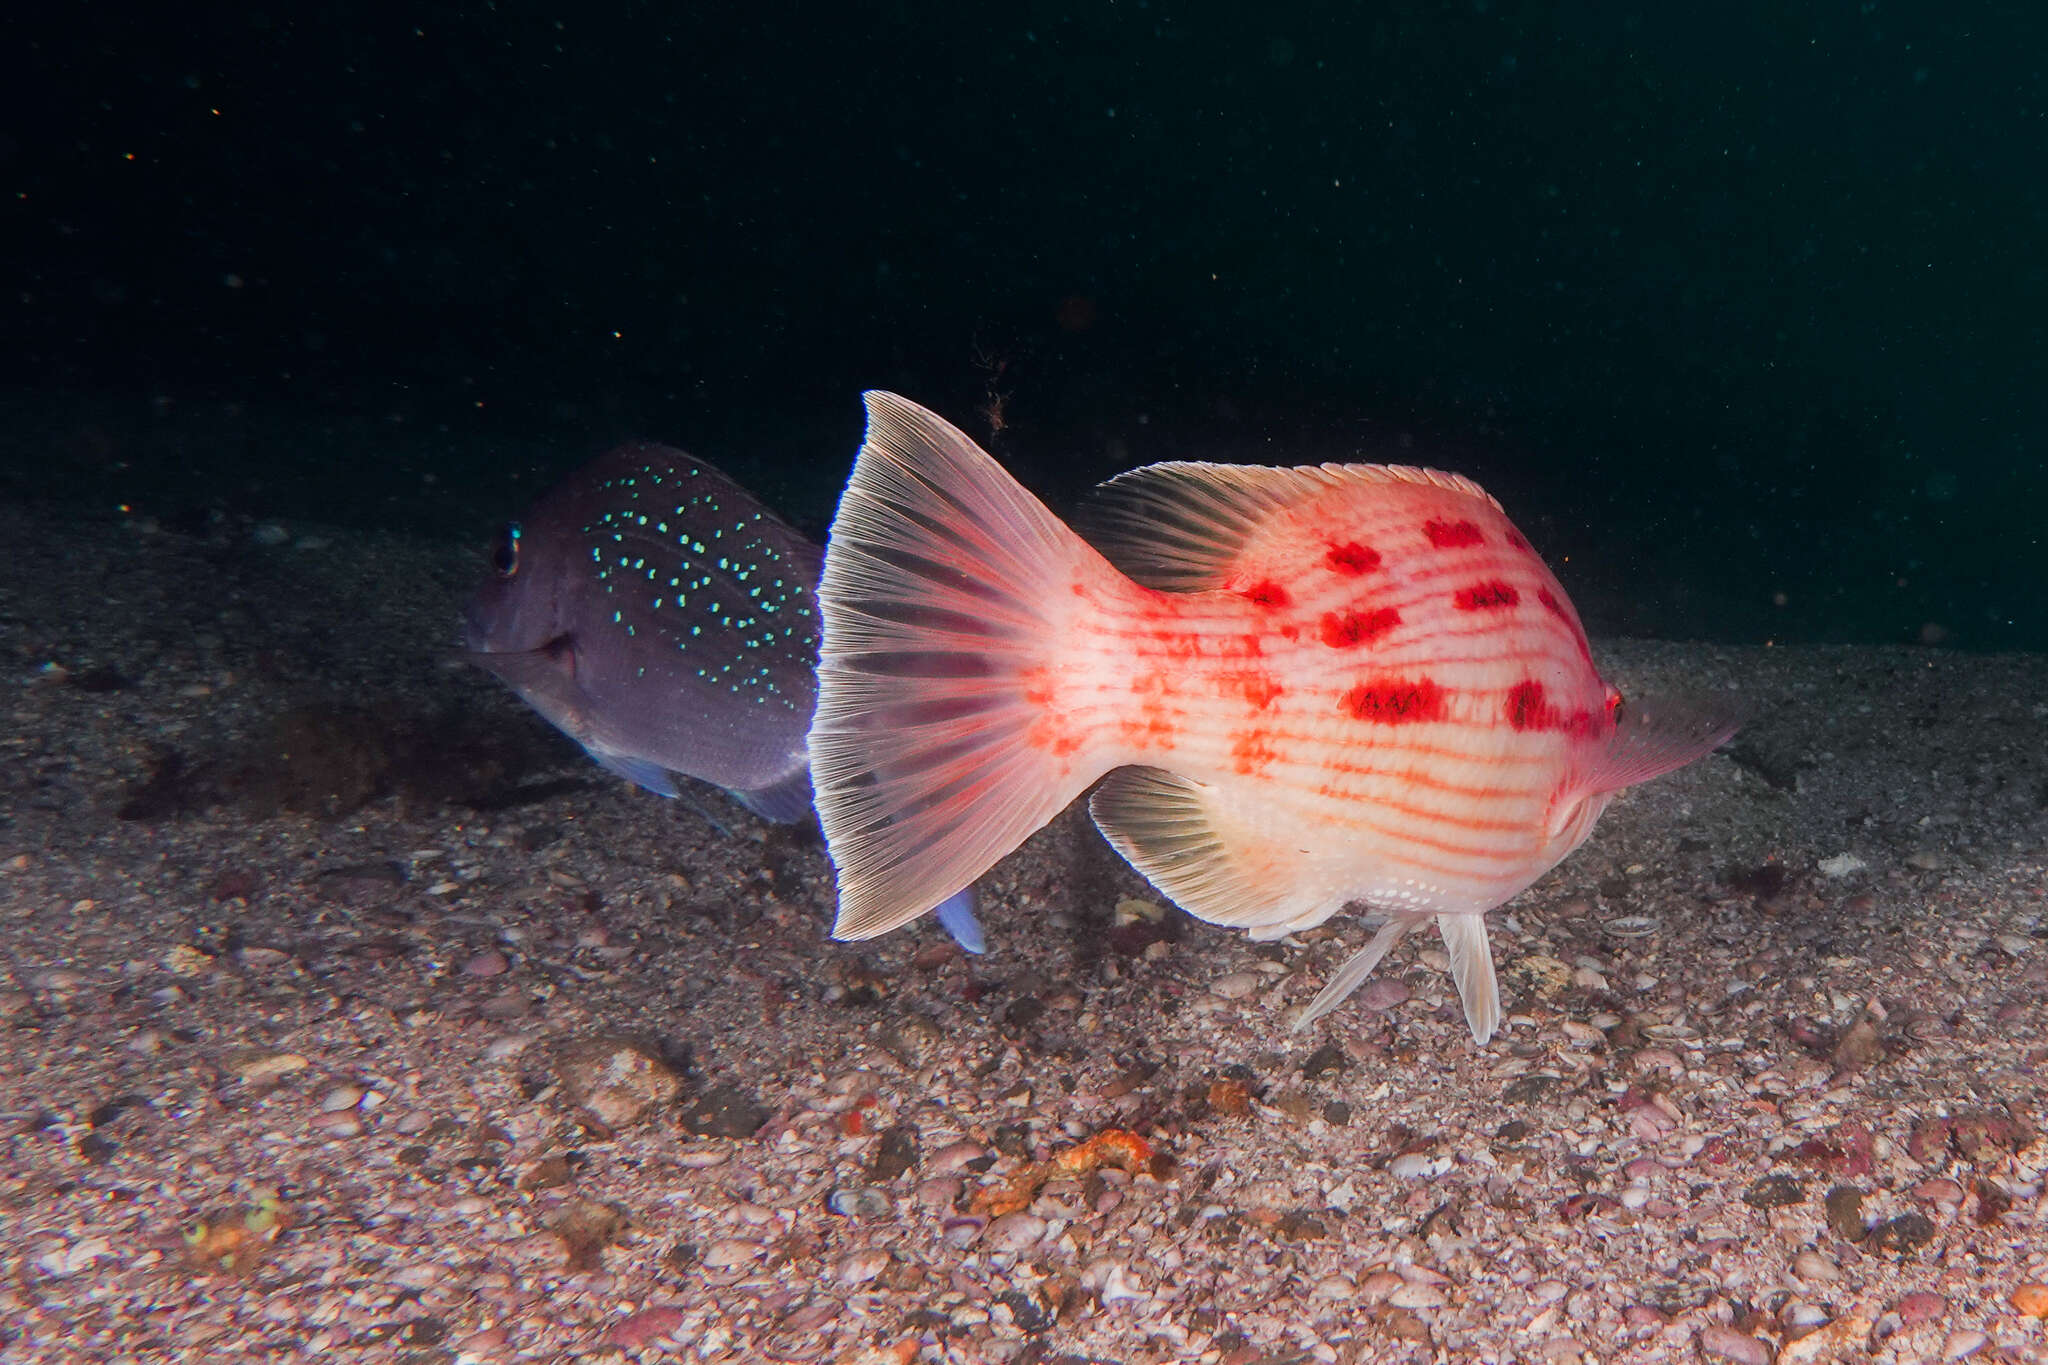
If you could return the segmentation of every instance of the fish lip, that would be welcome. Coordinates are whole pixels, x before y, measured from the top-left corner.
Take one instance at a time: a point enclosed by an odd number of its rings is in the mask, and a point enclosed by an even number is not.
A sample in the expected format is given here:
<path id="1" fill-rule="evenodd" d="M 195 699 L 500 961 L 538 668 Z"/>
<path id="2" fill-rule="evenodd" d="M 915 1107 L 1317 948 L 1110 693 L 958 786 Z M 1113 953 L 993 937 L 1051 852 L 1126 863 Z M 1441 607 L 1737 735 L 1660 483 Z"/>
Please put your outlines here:
<path id="1" fill-rule="evenodd" d="M 487 668 L 492 667 L 491 660 L 526 657 L 533 658 L 558 658 L 565 653 L 573 653 L 576 641 L 570 633 L 564 633 L 553 637 L 536 646 L 522 649 L 492 648 L 487 641 L 480 646 L 467 643 L 450 647 L 450 652 L 455 658 Z"/>

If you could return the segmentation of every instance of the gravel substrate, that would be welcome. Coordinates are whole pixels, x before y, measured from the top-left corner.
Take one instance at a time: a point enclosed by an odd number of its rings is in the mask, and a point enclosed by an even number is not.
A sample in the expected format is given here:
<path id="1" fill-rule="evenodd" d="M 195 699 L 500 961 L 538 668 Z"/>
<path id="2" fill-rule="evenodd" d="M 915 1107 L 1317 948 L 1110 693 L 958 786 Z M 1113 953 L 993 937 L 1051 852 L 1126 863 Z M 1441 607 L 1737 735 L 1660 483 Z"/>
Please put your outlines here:
<path id="1" fill-rule="evenodd" d="M 1474 1047 L 1432 936 L 1417 935 L 1350 1006 L 1301 1035 L 1290 1018 L 1369 930 L 1355 917 L 1273 946 L 1194 922 L 1160 903 L 1072 810 L 981 883 L 991 953 L 970 960 L 929 923 L 856 947 L 827 941 L 831 874 L 815 834 L 767 828 L 713 793 L 702 805 L 731 831 L 601 774 L 491 681 L 444 656 L 477 557 L 460 548 L 302 527 L 219 525 L 199 534 L 0 508 L 13 571 L 0 585 L 0 651 L 10 688 L 0 778 L 0 1136 L 0 1353 L 8 1360 L 1127 1362 L 2030 1361 L 2048 1359 L 2048 1213 L 2042 1072 L 2048 1060 L 2048 700 L 2043 659 L 1841 647 L 1727 648 L 1615 641 L 1597 651 L 1618 687 L 1739 687 L 1757 717 L 1731 750 L 1620 798 L 1585 848 L 1491 921 L 1509 1021 L 1489 1048 Z"/>

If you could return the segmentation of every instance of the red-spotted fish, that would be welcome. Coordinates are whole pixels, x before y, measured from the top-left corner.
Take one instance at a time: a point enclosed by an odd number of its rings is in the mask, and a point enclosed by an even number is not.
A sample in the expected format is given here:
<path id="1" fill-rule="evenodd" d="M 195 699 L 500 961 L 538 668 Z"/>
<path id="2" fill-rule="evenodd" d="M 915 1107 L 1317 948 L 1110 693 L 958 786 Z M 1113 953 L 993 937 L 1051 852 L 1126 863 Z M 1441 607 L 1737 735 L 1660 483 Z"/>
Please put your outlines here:
<path id="1" fill-rule="evenodd" d="M 869 393 L 867 433 L 829 539 L 821 588 L 820 695 L 810 741 L 816 800 L 839 879 L 838 937 L 869 938 L 915 918 L 1006 854 L 1094 783 L 1092 818 L 1122 856 L 1192 915 L 1271 940 L 1361 902 L 1392 918 L 1305 1013 L 1333 1009 L 1408 929 L 1434 917 L 1475 1038 L 1490 1038 L 1501 1010 L 1483 919 L 1582 843 L 1615 792 L 1704 756 L 1735 731 L 1734 707 L 1625 702 L 1597 672 L 1580 622 L 1562 587 L 1489 495 L 1460 475 L 1379 464 L 1278 468 L 1172 462 L 1136 470 L 1103 486 L 1103 552 L 1074 533 L 954 426 L 896 395 Z"/>
<path id="2" fill-rule="evenodd" d="M 544 495 L 523 520 L 502 528 L 492 552 L 491 573 L 469 601 L 466 618 L 467 658 L 493 673 L 603 766 L 661 796 L 679 795 L 672 773 L 713 783 L 768 819 L 790 823 L 808 813 L 811 795 L 806 740 L 816 695 L 818 548 L 712 465 L 665 446 L 638 442 L 615 449 Z M 945 927 L 972 952 L 985 947 L 967 891 L 940 908 Z"/>

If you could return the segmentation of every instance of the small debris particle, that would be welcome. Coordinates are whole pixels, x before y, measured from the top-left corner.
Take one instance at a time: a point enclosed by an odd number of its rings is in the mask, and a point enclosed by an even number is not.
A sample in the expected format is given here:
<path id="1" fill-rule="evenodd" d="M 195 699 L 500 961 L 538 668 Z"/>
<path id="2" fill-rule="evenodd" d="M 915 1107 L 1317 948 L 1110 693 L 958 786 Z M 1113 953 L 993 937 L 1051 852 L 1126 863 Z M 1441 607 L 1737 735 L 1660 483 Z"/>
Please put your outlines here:
<path id="1" fill-rule="evenodd" d="M 1824 1201 L 1827 1221 L 1831 1231 L 1844 1240 L 1852 1243 L 1862 1240 L 1868 1232 L 1862 1212 L 1863 1194 L 1858 1188 L 1848 1185 L 1837 1185 L 1829 1190 Z"/>
<path id="2" fill-rule="evenodd" d="M 764 1126 L 771 1116 L 770 1111 L 751 1096 L 732 1086 L 719 1086 L 706 1091 L 683 1112 L 682 1123 L 686 1130 L 699 1136 L 741 1138 L 750 1137 Z"/>
<path id="3" fill-rule="evenodd" d="M 1936 1228 L 1931 1220 L 1919 1213 L 1906 1213 L 1888 1220 L 1871 1229 L 1868 1235 L 1869 1244 L 1879 1249 L 1901 1252 L 1911 1251 L 1927 1244 L 1935 1236 Z"/>
<path id="4" fill-rule="evenodd" d="M 594 1271 L 600 1269 L 603 1250 L 614 1241 L 627 1222 L 622 1213 L 611 1206 L 594 1201 L 577 1199 L 567 1204 L 554 1220 L 550 1229 L 562 1241 L 567 1255 L 566 1268 L 572 1272 Z"/>
<path id="5" fill-rule="evenodd" d="M 867 1177 L 876 1184 L 886 1184 L 916 1165 L 918 1154 L 917 1130 L 911 1125 L 897 1125 L 882 1133 Z"/>
<path id="6" fill-rule="evenodd" d="M 1314 1051 L 1303 1063 L 1301 1073 L 1305 1079 L 1315 1079 L 1324 1075 L 1343 1071 L 1348 1063 L 1341 1048 L 1334 1044 L 1325 1044 Z"/>
<path id="7" fill-rule="evenodd" d="M 1804 1202 L 1806 1195 L 1802 1182 L 1792 1175 L 1777 1174 L 1758 1179 L 1747 1188 L 1742 1196 L 1744 1202 L 1761 1210 L 1790 1206 Z"/>

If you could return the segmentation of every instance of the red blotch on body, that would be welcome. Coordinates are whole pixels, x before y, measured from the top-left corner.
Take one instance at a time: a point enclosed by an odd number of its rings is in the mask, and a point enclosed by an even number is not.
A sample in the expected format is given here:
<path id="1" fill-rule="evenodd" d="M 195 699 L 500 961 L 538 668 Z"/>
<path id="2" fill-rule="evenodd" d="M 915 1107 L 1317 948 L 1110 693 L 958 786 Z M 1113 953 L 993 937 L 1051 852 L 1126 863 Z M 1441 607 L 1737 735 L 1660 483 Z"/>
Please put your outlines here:
<path id="1" fill-rule="evenodd" d="M 1509 690 L 1504 707 L 1504 715 L 1511 727 L 1518 731 L 1547 730 L 1582 736 L 1595 732 L 1595 718 L 1591 712 L 1582 710 L 1567 715 L 1549 702 L 1542 684 L 1530 679 L 1517 684 Z"/>
<path id="2" fill-rule="evenodd" d="M 1334 611 L 1324 614 L 1321 623 L 1321 638 L 1326 645 L 1337 648 L 1354 647 L 1379 637 L 1400 624 L 1401 618 L 1397 608 L 1387 607 L 1368 612 Z"/>
<path id="3" fill-rule="evenodd" d="M 1266 579 L 1247 587 L 1242 594 L 1247 600 L 1260 607 L 1271 609 L 1284 607 L 1290 604 L 1291 598 L 1283 587 L 1271 579 Z"/>
<path id="4" fill-rule="evenodd" d="M 1265 710 L 1285 689 L 1269 675 L 1257 672 L 1246 672 L 1226 679 L 1226 687 L 1233 687 L 1242 694 L 1255 710 Z"/>
<path id="5" fill-rule="evenodd" d="M 1414 680 L 1392 680 L 1356 685 L 1342 697 L 1342 705 L 1356 719 L 1372 723 L 1393 725 L 1441 720 L 1445 712 L 1445 691 L 1430 678 Z"/>
<path id="6" fill-rule="evenodd" d="M 1513 548 L 1524 551 L 1533 552 L 1529 542 L 1511 525 L 1506 532 L 1507 540 Z"/>
<path id="7" fill-rule="evenodd" d="M 1513 586 L 1499 579 L 1459 589 L 1453 600 L 1459 610 L 1471 611 L 1512 608 L 1519 603 L 1519 594 Z"/>
<path id="8" fill-rule="evenodd" d="M 1468 520 L 1448 521 L 1440 519 L 1431 519 L 1421 528 L 1433 546 L 1440 549 L 1468 547 L 1483 543 L 1483 536 L 1478 525 Z"/>
<path id="9" fill-rule="evenodd" d="M 1084 742 L 1082 736 L 1057 716 L 1049 713 L 1040 717 L 1026 733 L 1026 743 L 1031 747 L 1061 758 L 1070 758 L 1082 748 Z"/>
<path id="10" fill-rule="evenodd" d="M 1379 567 L 1382 559 L 1378 552 L 1355 541 L 1331 546 L 1326 555 L 1326 563 L 1336 572 L 1350 576 L 1359 576 Z"/>
<path id="11" fill-rule="evenodd" d="M 1250 730 L 1239 735 L 1234 739 L 1231 751 L 1234 771 L 1241 775 L 1251 776 L 1259 772 L 1279 756 L 1278 752 L 1272 745 L 1264 730 Z"/>
<path id="12" fill-rule="evenodd" d="M 1509 690 L 1504 710 L 1506 718 L 1511 727 L 1519 731 L 1557 728 L 1557 711 L 1547 703 L 1544 686 L 1530 678 L 1517 684 Z"/>
<path id="13" fill-rule="evenodd" d="M 1140 748 L 1170 748 L 1176 736 L 1176 720 L 1167 703 L 1175 690 L 1172 679 L 1165 670 L 1155 670 L 1134 678 L 1131 688 L 1136 709 L 1119 717 L 1117 723 L 1118 734 L 1125 744 Z"/>

